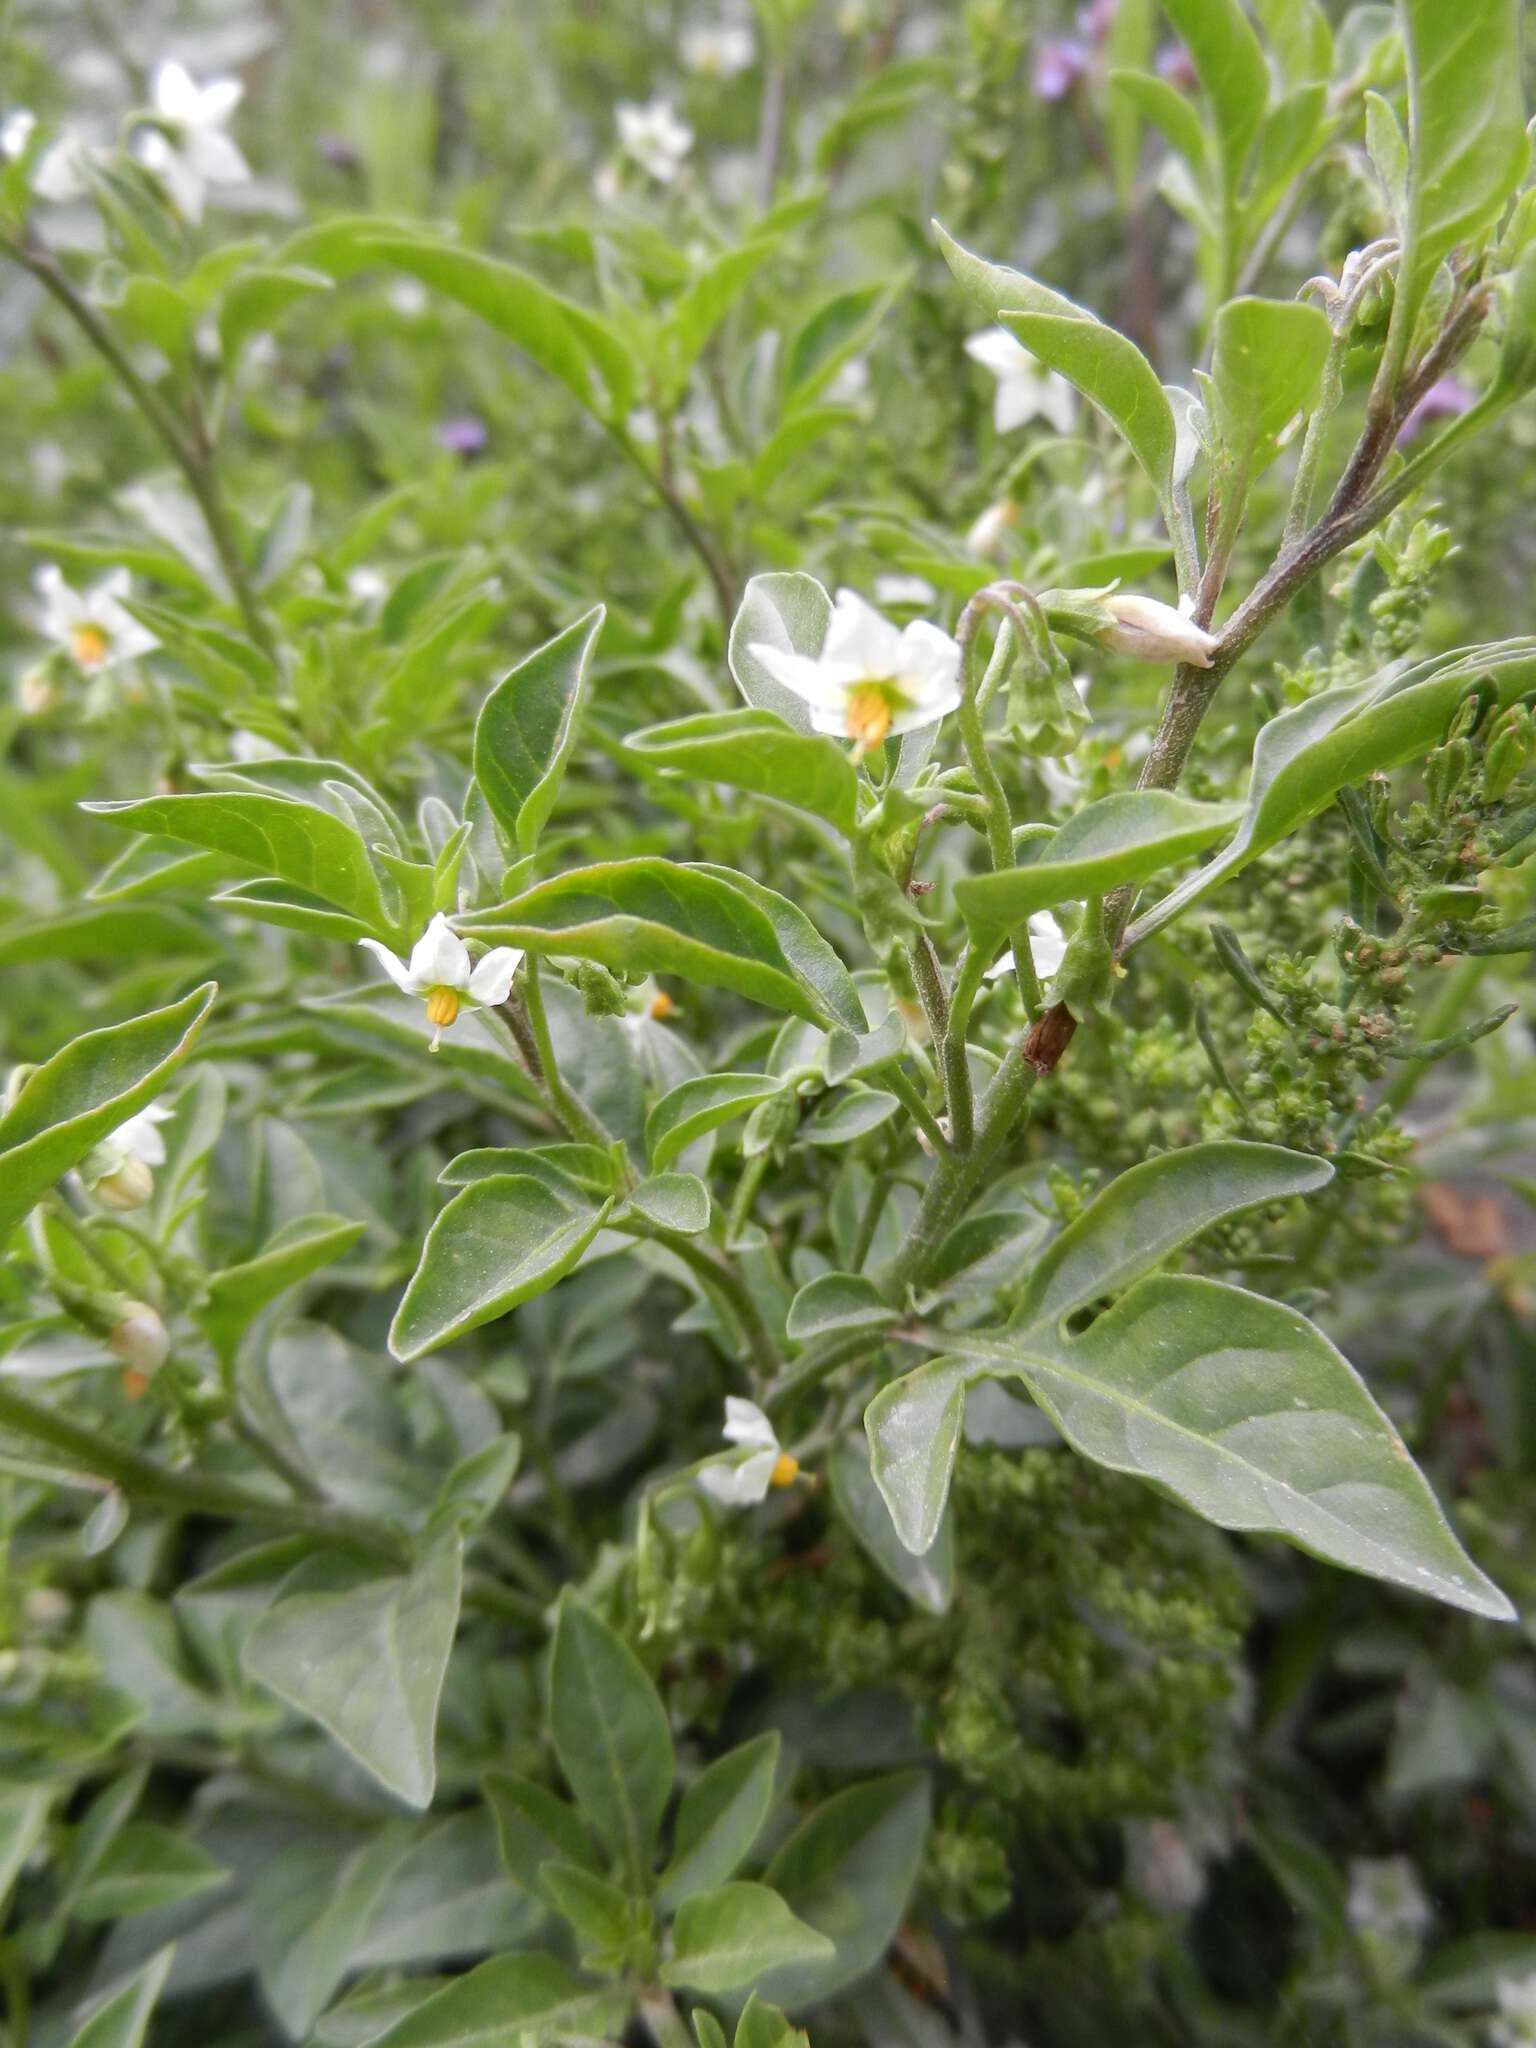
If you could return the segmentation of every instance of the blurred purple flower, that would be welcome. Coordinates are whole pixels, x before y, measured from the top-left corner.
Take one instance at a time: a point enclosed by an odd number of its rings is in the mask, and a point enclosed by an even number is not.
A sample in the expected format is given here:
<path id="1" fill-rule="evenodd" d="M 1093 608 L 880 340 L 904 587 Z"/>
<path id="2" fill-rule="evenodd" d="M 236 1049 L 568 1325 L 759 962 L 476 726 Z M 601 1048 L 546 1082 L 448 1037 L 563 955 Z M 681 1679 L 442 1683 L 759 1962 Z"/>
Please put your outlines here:
<path id="1" fill-rule="evenodd" d="M 443 449 L 468 461 L 482 454 L 488 445 L 488 431 L 483 421 L 471 414 L 442 421 L 436 429 L 436 440 Z"/>
<path id="2" fill-rule="evenodd" d="M 1089 61 L 1088 51 L 1081 43 L 1067 39 L 1048 39 L 1037 46 L 1032 73 L 1032 87 L 1037 98 L 1047 102 L 1057 102 L 1065 98 L 1086 74 Z"/>
<path id="3" fill-rule="evenodd" d="M 1090 4 L 1084 5 L 1078 10 L 1077 24 L 1080 35 L 1096 49 L 1103 46 L 1117 11 L 1118 0 L 1090 0 Z"/>
<path id="4" fill-rule="evenodd" d="M 1397 446 L 1406 446 L 1427 426 L 1437 421 L 1457 417 L 1466 412 L 1473 402 L 1474 394 L 1455 377 L 1445 377 L 1432 384 L 1407 415 L 1397 437 Z"/>
<path id="5" fill-rule="evenodd" d="M 350 173 L 357 171 L 360 167 L 357 152 L 345 138 L 333 133 L 324 133 L 317 137 L 314 145 L 317 153 L 326 163 L 339 170 Z"/>
<path id="6" fill-rule="evenodd" d="M 1156 68 L 1159 75 L 1169 83 L 1183 91 L 1194 91 L 1198 85 L 1198 78 L 1188 51 L 1181 43 L 1171 42 L 1162 46 L 1157 53 Z"/>

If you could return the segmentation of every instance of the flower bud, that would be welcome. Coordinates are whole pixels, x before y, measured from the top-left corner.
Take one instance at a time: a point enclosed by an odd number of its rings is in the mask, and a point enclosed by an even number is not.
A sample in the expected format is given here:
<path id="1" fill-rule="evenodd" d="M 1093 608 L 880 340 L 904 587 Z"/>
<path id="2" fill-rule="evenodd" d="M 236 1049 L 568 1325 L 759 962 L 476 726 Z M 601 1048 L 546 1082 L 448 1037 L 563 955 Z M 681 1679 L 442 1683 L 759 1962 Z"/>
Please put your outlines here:
<path id="1" fill-rule="evenodd" d="M 1004 497 L 988 505 L 972 524 L 967 533 L 965 543 L 968 552 L 979 559 L 994 559 L 1000 553 L 1007 534 L 1017 524 L 1018 508 L 1013 499 Z"/>
<path id="2" fill-rule="evenodd" d="M 1101 647 L 1144 660 L 1180 662 L 1207 669 L 1211 665 L 1217 640 L 1177 608 L 1141 595 L 1112 593 L 1102 600 L 1114 623 L 1097 636 Z"/>
<path id="3" fill-rule="evenodd" d="M 153 1173 L 147 1164 L 135 1158 L 127 1158 L 119 1166 L 96 1181 L 91 1191 L 104 1206 L 117 1211 L 128 1211 L 143 1207 L 152 1197 L 154 1188 Z"/>
<path id="4" fill-rule="evenodd" d="M 164 1321 L 154 1307 L 144 1302 L 130 1300 L 125 1303 L 122 1316 L 107 1338 L 107 1348 L 133 1372 L 148 1378 L 154 1374 L 164 1362 L 169 1352 L 169 1337 Z"/>

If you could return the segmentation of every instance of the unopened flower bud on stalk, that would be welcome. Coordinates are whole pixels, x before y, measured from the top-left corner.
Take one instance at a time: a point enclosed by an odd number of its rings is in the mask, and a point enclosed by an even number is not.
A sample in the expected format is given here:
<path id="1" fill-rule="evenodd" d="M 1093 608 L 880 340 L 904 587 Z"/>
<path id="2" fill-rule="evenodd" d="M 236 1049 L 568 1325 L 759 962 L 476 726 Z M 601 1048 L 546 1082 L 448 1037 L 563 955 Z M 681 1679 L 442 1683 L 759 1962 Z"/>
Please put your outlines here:
<path id="1" fill-rule="evenodd" d="M 1109 650 L 1145 660 L 1179 662 L 1203 668 L 1211 666 L 1218 641 L 1179 609 L 1143 595 L 1111 593 L 1102 600 L 1114 623 L 1097 635 L 1099 644 Z"/>
<path id="2" fill-rule="evenodd" d="M 156 1372 L 164 1362 L 170 1349 L 169 1337 L 164 1321 L 154 1307 L 141 1301 L 129 1300 L 124 1305 L 122 1317 L 107 1338 L 108 1349 L 132 1372 L 143 1376 L 146 1380 Z"/>

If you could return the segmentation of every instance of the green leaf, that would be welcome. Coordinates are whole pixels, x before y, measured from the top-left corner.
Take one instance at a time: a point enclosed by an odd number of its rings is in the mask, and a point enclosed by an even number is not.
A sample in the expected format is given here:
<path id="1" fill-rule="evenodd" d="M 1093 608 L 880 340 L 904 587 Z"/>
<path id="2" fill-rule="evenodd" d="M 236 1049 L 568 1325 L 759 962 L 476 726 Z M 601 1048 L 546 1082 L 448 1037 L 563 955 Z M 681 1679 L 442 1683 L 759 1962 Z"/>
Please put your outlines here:
<path id="1" fill-rule="evenodd" d="M 906 1546 L 893 1524 L 891 1513 L 872 1474 L 867 1443 L 857 1438 L 842 1438 L 834 1445 L 828 1465 L 833 1497 L 846 1524 L 870 1559 L 913 1604 L 932 1614 L 944 1614 L 952 1603 L 955 1587 L 953 1547 L 949 1520 L 941 1514 L 933 1541 L 918 1555 Z"/>
<path id="2" fill-rule="evenodd" d="M 732 676 L 748 705 L 774 714 L 798 734 L 811 735 L 810 705 L 771 676 L 750 650 L 757 642 L 813 659 L 820 654 L 832 608 L 830 596 L 815 577 L 796 571 L 756 575 L 748 581 L 730 631 L 727 656 Z"/>
<path id="3" fill-rule="evenodd" d="M 761 266 L 779 248 L 781 237 L 766 234 L 714 255 L 670 304 L 659 335 L 664 401 L 675 401 L 684 391 L 690 371 L 718 324 Z"/>
<path id="4" fill-rule="evenodd" d="M 1147 359 L 1130 339 L 1079 310 L 1069 315 L 1009 310 L 999 314 L 999 323 L 1045 364 L 1071 381 L 1106 417 L 1121 434 L 1155 489 L 1161 506 L 1170 500 L 1176 434 L 1174 418 L 1165 390 Z"/>
<path id="5" fill-rule="evenodd" d="M 889 1948 L 917 1877 L 929 1825 L 930 1791 L 926 1773 L 912 1771 L 846 1787 L 815 1809 L 780 1848 L 765 1871 L 765 1882 L 778 1891 L 796 1915 L 833 1941 L 837 1953 L 829 1963 L 800 1965 L 773 1972 L 758 1988 L 764 1998 L 795 2009 L 831 1995 L 875 1967 Z"/>
<path id="6" fill-rule="evenodd" d="M 697 1235 L 709 1228 L 710 1198 L 706 1184 L 696 1176 L 688 1173 L 660 1173 L 638 1184 L 629 1194 L 625 1206 L 658 1227 L 688 1235 Z"/>
<path id="7" fill-rule="evenodd" d="M 88 803 L 81 808 L 127 829 L 163 835 L 210 850 L 334 905 L 356 918 L 369 932 L 393 937 L 399 921 L 385 910 L 379 881 L 361 837 L 353 826 L 319 805 L 252 790 L 198 792 Z"/>
<path id="8" fill-rule="evenodd" d="M 772 1969 L 831 1967 L 837 1955 L 832 1941 L 797 1917 L 775 1890 L 765 1884 L 737 1881 L 685 1899 L 677 1911 L 673 1931 L 673 1954 L 661 1968 L 662 1982 L 686 1986 L 709 1995 L 741 1989 Z"/>
<path id="9" fill-rule="evenodd" d="M 734 2048 L 811 2048 L 805 2032 L 790 2025 L 782 2011 L 775 2007 L 764 2004 L 754 1990 L 741 2015 L 734 2038 Z M 700 2048 L 706 2048 L 704 2034 L 700 2031 Z M 697 2027 L 699 2015 L 695 2013 L 695 2023 Z"/>
<path id="10" fill-rule="evenodd" d="M 1276 1146 L 1242 1141 L 1215 1141 L 1155 1156 L 1117 1176 L 1049 1246 L 1030 1273 L 1028 1285 L 1010 1322 L 1013 1327 L 1057 1326 L 1073 1312 L 1121 1289 L 1220 1220 L 1252 1208 L 1316 1193 L 1333 1178 L 1333 1168 L 1325 1161 Z"/>
<path id="11" fill-rule="evenodd" d="M 1163 867 L 1182 862 L 1225 833 L 1242 814 L 1236 804 L 1200 803 L 1162 790 L 1120 792 L 1086 805 L 1053 836 L 1029 865 L 959 880 L 954 891 L 957 905 L 973 932 L 996 935 L 1019 928 L 1032 912 L 1111 891 L 1122 884 L 1139 882 Z"/>
<path id="12" fill-rule="evenodd" d="M 0 1119 L 0 1236 L 4 1235 L 52 1185 L 97 1143 L 153 1100 L 186 1057 L 218 991 L 210 981 L 179 1002 L 122 1024 L 80 1035 L 30 1075 Z"/>
<path id="13" fill-rule="evenodd" d="M 1111 95 L 1121 97 L 1153 123 L 1199 179 L 1206 165 L 1206 132 L 1190 99 L 1160 75 L 1143 71 L 1111 70 L 1106 81 Z"/>
<path id="14" fill-rule="evenodd" d="M 705 2007 L 694 2008 L 691 2018 L 699 2048 L 731 2048 L 721 2025 Z"/>
<path id="15" fill-rule="evenodd" d="M 724 1073 L 690 1078 L 668 1092 L 653 1107 L 646 1118 L 645 1141 L 653 1172 L 662 1170 L 700 1138 L 749 1111 L 782 1091 L 785 1081 L 768 1074 Z"/>
<path id="16" fill-rule="evenodd" d="M 545 1291 L 570 1271 L 599 1229 L 608 1210 L 556 1192 L 529 1174 L 518 1172 L 472 1182 L 446 1205 L 427 1234 L 418 1265 L 391 1323 L 388 1342 L 393 1355 L 407 1363 Z"/>
<path id="17" fill-rule="evenodd" d="M 311 1851 L 298 1844 L 268 1862 L 251 1892 L 250 1906 L 260 1990 L 290 2038 L 308 2038 L 311 2027 L 353 1965 L 353 1957 L 408 1850 L 410 1832 L 398 1823 L 386 1826 L 347 1856 L 339 1856 L 330 1843 L 319 1843 Z"/>
<path id="18" fill-rule="evenodd" d="M 585 1868 L 557 1862 L 546 1866 L 541 1873 L 542 1893 L 567 1922 L 575 1936 L 583 1966 L 607 1972 L 620 1970 L 636 1945 L 638 1936 L 637 1901 L 618 1884 Z"/>
<path id="19" fill-rule="evenodd" d="M 510 1773 L 490 1772 L 484 1782 L 485 1795 L 494 1817 L 503 1863 L 512 1882 L 532 1897 L 540 1896 L 539 1874 L 546 1863 L 558 1862 L 594 1870 L 598 1867 L 595 1853 L 577 1810 L 548 1789 Z"/>
<path id="20" fill-rule="evenodd" d="M 1327 18 L 1316 0 L 1255 0 L 1255 12 L 1290 84 L 1328 79 L 1332 66 L 1333 39 Z"/>
<path id="21" fill-rule="evenodd" d="M 555 1957 L 535 1950 L 497 1956 L 451 1982 L 373 2039 L 369 2048 L 542 2048 L 576 2040 L 613 2039 L 622 2031 L 631 2004 L 623 1987 L 585 1984 Z"/>
<path id="22" fill-rule="evenodd" d="M 342 944 L 354 944 L 375 929 L 366 922 L 327 904 L 320 899 L 267 880 L 250 880 L 216 890 L 208 900 L 231 912 L 283 928 L 309 933 Z"/>
<path id="23" fill-rule="evenodd" d="M 795 730 L 774 712 L 749 706 L 722 712 L 704 713 L 647 728 L 627 736 L 625 746 L 658 767 L 726 784 L 796 806 L 830 822 L 847 835 L 853 833 L 856 815 L 857 775 L 844 750 L 829 736 Z"/>
<path id="24" fill-rule="evenodd" d="M 1091 313 L 1022 272 L 1006 266 L 994 264 L 964 248 L 936 220 L 932 224 L 943 257 L 976 312 L 995 321 L 1005 312 L 1025 312 L 1098 323 Z"/>
<path id="25" fill-rule="evenodd" d="M 950 1480 L 963 1426 L 966 1386 L 980 1371 L 969 1358 L 940 1357 L 917 1368 L 880 1389 L 865 1412 L 865 1427 L 870 1446 L 870 1468 L 902 1545 L 915 1556 L 923 1556 L 934 1544 L 943 1525 Z"/>
<path id="26" fill-rule="evenodd" d="M 543 1181 L 556 1192 L 595 1194 L 599 1196 L 614 1190 L 617 1178 L 611 1153 L 594 1144 L 565 1142 L 537 1147 L 479 1147 L 456 1155 L 437 1177 L 441 1185 L 458 1187 L 496 1176 L 525 1173 Z"/>
<path id="27" fill-rule="evenodd" d="M 1493 387 L 1495 393 L 1516 396 L 1523 394 L 1536 384 L 1536 242 L 1524 251 L 1509 282 L 1504 307 L 1503 333 L 1499 361 Z"/>
<path id="28" fill-rule="evenodd" d="M 226 365 L 232 365 L 249 335 L 272 326 L 291 305 L 333 288 L 332 279 L 315 270 L 296 266 L 256 267 L 242 271 L 224 293 L 218 316 L 221 352 Z"/>
<path id="29" fill-rule="evenodd" d="M 1217 313 L 1214 330 L 1210 410 L 1219 459 L 1237 476 L 1249 482 L 1275 457 L 1279 435 L 1295 416 L 1310 409 L 1316 398 L 1331 337 L 1328 319 L 1318 306 L 1245 297 L 1228 301 Z"/>
<path id="30" fill-rule="evenodd" d="M 512 900 L 460 920 L 460 929 L 489 943 L 519 946 L 537 953 L 591 959 L 619 973 L 664 974 L 731 990 L 770 1007 L 821 1025 L 840 1021 L 856 1031 L 864 1029 L 863 1012 L 847 969 L 799 908 L 748 877 L 717 867 L 644 857 L 592 865 L 537 885 Z"/>
<path id="31" fill-rule="evenodd" d="M 648 1877 L 651 1852 L 672 1785 L 674 1755 L 666 1713 L 652 1683 L 626 1643 L 567 1589 L 561 1595 L 554 1636 L 550 1683 L 551 1738 L 562 1769 L 583 1812 L 620 1859 L 633 1884 L 639 1885 Z"/>
<path id="32" fill-rule="evenodd" d="M 1521 694 L 1536 676 L 1536 644 L 1523 639 L 1434 657 L 1397 675 L 1356 688 L 1326 692 L 1268 721 L 1255 742 L 1248 793 L 1239 828 L 1222 852 L 1131 925 L 1125 938 L 1127 948 L 1151 934 L 1331 802 L 1336 791 L 1421 754 L 1438 741 L 1458 701 L 1481 675 L 1493 680 L 1502 704 Z"/>
<path id="33" fill-rule="evenodd" d="M 225 1883 L 231 1873 L 195 1842 L 170 1829 L 150 1823 L 130 1822 L 113 1839 L 74 1898 L 73 1915 L 83 1922 L 100 1922 L 167 1907 Z"/>
<path id="34" fill-rule="evenodd" d="M 70 2048 L 142 2048 L 149 2022 L 172 1963 L 175 1947 L 167 1945 L 151 1957 L 127 1982 L 96 2005 L 71 2038 Z"/>
<path id="35" fill-rule="evenodd" d="M 1457 245 L 1474 239 L 1493 223 L 1525 174 L 1529 156 L 1522 85 L 1519 0 L 1468 0 L 1451 6 L 1443 0 L 1399 0 L 1399 14 L 1404 27 L 1408 72 L 1410 174 L 1407 216 L 1393 312 L 1393 326 L 1409 337 L 1438 264 Z"/>
<path id="36" fill-rule="evenodd" d="M 43 1785 L 13 1785 L 0 1789 L 0 1909 L 4 1906 L 13 1885 L 44 1833 L 52 1801 L 51 1789 Z"/>
<path id="37" fill-rule="evenodd" d="M 1234 195 L 1247 154 L 1264 114 L 1269 95 L 1269 71 L 1261 44 L 1238 0 L 1163 0 L 1170 20 L 1186 47 L 1214 116 L 1224 189 Z"/>
<path id="38" fill-rule="evenodd" d="M 785 1333 L 792 1342 L 802 1343 L 832 1333 L 891 1324 L 899 1320 L 899 1314 L 886 1303 L 871 1281 L 858 1274 L 831 1272 L 818 1275 L 799 1290 L 789 1306 Z"/>
<path id="39" fill-rule="evenodd" d="M 513 669 L 486 697 L 476 722 L 473 750 L 474 777 L 495 817 L 523 855 L 532 852 L 552 808 L 578 735 L 590 687 L 590 663 L 607 611 L 599 604 Z"/>
<path id="40" fill-rule="evenodd" d="M 1514 1620 L 1514 1607 L 1466 1556 L 1396 1430 L 1349 1364 L 1313 1325 L 1291 1308 L 1212 1280 L 1178 1274 L 1145 1277 L 1075 1339 L 1053 1341 L 1044 1329 L 965 1340 L 971 1374 L 1001 1369 L 1017 1373 L 1069 1443 L 1099 1464 L 1148 1480 L 1222 1528 L 1282 1536 L 1320 1558 L 1491 1619 Z"/>
<path id="41" fill-rule="evenodd" d="M 463 1534 L 483 1524 L 498 1507 L 514 1481 L 521 1457 L 521 1437 L 516 1431 L 498 1433 L 459 1460 L 447 1474 L 432 1507 L 430 1526 L 434 1532 L 451 1529 Z"/>
<path id="42" fill-rule="evenodd" d="M 841 291 L 815 308 L 793 335 L 785 352 L 783 382 L 785 414 L 811 405 L 833 379 L 841 365 L 871 341 L 894 302 L 909 282 L 909 273 L 903 273 L 889 282 L 874 282 Z"/>
<path id="43" fill-rule="evenodd" d="M 849 1089 L 823 1104 L 800 1126 L 799 1141 L 816 1146 L 832 1147 L 851 1143 L 883 1125 L 901 1110 L 898 1097 L 880 1090 L 857 1087 Z"/>
<path id="44" fill-rule="evenodd" d="M 255 1623 L 246 1641 L 243 1660 L 247 1674 L 327 1730 L 368 1772 L 409 1805 L 423 1809 L 431 1802 L 435 1781 L 434 1735 L 438 1704 L 458 1619 L 462 1574 L 459 1544 L 451 1539 L 434 1545 L 408 1575 L 381 1575 L 375 1562 L 345 1551 L 324 1552 L 299 1565 Z"/>
<path id="45" fill-rule="evenodd" d="M 386 264 L 416 275 L 426 286 L 460 302 L 516 345 L 531 360 L 562 382 L 584 406 L 601 416 L 623 412 L 633 401 L 636 374 L 628 348 L 597 314 L 561 296 L 518 267 L 382 220 L 352 218 L 326 222 L 295 237 L 282 253 L 287 264 L 310 264 L 340 277 L 372 264 Z M 608 396 L 593 379 L 596 371 Z"/>
<path id="46" fill-rule="evenodd" d="M 364 1232 L 365 1224 L 334 1216 L 297 1217 L 284 1226 L 255 1258 L 215 1273 L 209 1280 L 205 1299 L 195 1307 L 196 1318 L 222 1359 L 230 1359 L 247 1328 L 265 1305 L 344 1254 Z"/>
<path id="47" fill-rule="evenodd" d="M 712 1764 L 683 1794 L 675 1824 L 671 1858 L 658 1884 L 657 1901 L 661 1910 L 670 1910 L 693 1894 L 713 1888 L 732 1878 L 750 1852 L 769 1814 L 782 1745 L 775 1729 L 732 1750 Z"/>

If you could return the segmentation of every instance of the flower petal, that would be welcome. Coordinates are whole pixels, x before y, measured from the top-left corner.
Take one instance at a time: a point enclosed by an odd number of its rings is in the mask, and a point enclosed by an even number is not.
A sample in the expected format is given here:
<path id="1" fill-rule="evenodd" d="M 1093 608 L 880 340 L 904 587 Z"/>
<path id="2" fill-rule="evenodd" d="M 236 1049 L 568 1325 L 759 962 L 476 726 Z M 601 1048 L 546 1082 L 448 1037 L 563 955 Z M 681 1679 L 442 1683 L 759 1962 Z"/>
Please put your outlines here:
<path id="1" fill-rule="evenodd" d="M 471 970 L 467 947 L 449 925 L 445 916 L 438 912 L 412 950 L 409 966 L 411 979 L 419 993 L 440 985 L 466 992 Z"/>
<path id="2" fill-rule="evenodd" d="M 757 1451 L 739 1462 L 721 1458 L 705 1464 L 696 1475 L 700 1486 L 716 1500 L 727 1506 L 745 1507 L 757 1504 L 766 1498 L 778 1453 L 776 1449 Z"/>
<path id="3" fill-rule="evenodd" d="M 152 86 L 153 105 L 156 112 L 166 120 L 179 125 L 195 122 L 199 115 L 201 96 L 187 69 L 176 60 L 166 60 L 157 67 Z"/>
<path id="4" fill-rule="evenodd" d="M 483 1005 L 497 1005 L 507 1000 L 515 972 L 523 957 L 521 948 L 497 947 L 488 951 L 474 967 L 468 981 L 467 992 L 472 1000 Z"/>
<path id="5" fill-rule="evenodd" d="M 774 681 L 813 705 L 825 705 L 828 700 L 827 684 L 820 663 L 814 659 L 774 647 L 768 643 L 754 642 L 749 645 L 749 653 L 762 664 Z"/>
<path id="6" fill-rule="evenodd" d="M 362 947 L 371 952 L 383 967 L 397 987 L 407 994 L 420 993 L 414 982 L 409 966 L 382 943 L 370 937 L 365 937 L 358 942 Z"/>
<path id="7" fill-rule="evenodd" d="M 992 327 L 969 335 L 964 345 L 966 354 L 1000 379 L 1016 377 L 1030 362 L 1029 354 L 1018 340 L 1001 327 Z"/>
<path id="8" fill-rule="evenodd" d="M 906 697 L 932 708 L 932 715 L 938 715 L 937 708 L 942 701 L 944 710 L 953 709 L 959 700 L 957 681 L 960 662 L 960 651 L 956 641 L 928 621 L 918 620 L 909 624 L 900 635 L 898 664 L 895 675 Z"/>
<path id="9" fill-rule="evenodd" d="M 878 679 L 894 677 L 899 671 L 901 640 L 899 630 L 856 593 L 846 588 L 838 590 L 824 639 L 819 662 L 825 667 L 844 666 L 852 677 Z"/>
<path id="10" fill-rule="evenodd" d="M 200 128 L 192 131 L 187 138 L 186 155 L 193 171 L 209 184 L 234 184 L 251 182 L 250 169 L 240 150 L 231 138 L 218 129 Z"/>
<path id="11" fill-rule="evenodd" d="M 772 1423 L 761 1408 L 749 1400 L 735 1396 L 727 1396 L 725 1403 L 725 1421 L 723 1433 L 728 1441 L 739 1444 L 772 1447 L 777 1453 L 778 1441 Z"/>

